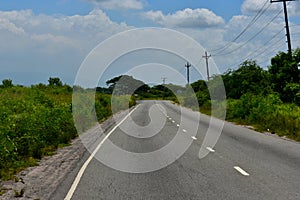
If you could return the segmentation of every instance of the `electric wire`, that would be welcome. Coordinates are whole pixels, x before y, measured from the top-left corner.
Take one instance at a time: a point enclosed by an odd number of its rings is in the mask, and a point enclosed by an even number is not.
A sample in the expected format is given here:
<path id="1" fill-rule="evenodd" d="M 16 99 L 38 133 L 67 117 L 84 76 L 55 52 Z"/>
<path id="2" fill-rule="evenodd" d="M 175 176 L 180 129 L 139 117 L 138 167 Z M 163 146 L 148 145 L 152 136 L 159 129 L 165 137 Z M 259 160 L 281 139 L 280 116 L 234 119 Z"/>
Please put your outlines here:
<path id="1" fill-rule="evenodd" d="M 244 43 L 239 46 L 236 48 L 228 52 L 218 54 L 212 55 L 215 56 L 220 56 L 229 55 L 245 46 L 247 44 L 255 38 L 265 30 L 281 13 L 282 11 L 281 9 L 280 12 L 277 13 L 271 20 L 253 36 Z"/>
<path id="2" fill-rule="evenodd" d="M 216 49 L 208 50 L 211 52 L 216 52 L 215 54 L 219 53 L 218 52 L 228 48 L 233 45 L 233 43 L 239 39 L 251 26 L 255 24 L 260 17 L 264 14 L 271 5 L 271 3 L 266 9 L 265 7 L 269 1 L 270 0 L 266 0 L 262 7 L 258 12 L 248 24 L 232 41 L 227 43 L 227 44 L 222 47 Z"/>
<path id="3" fill-rule="evenodd" d="M 261 54 L 261 51 L 265 51 L 265 50 L 270 47 L 266 46 L 277 37 L 284 29 L 283 27 L 281 30 L 280 30 L 276 33 L 268 40 L 263 44 L 261 46 L 265 48 L 260 48 L 255 50 L 248 54 L 244 60 L 248 60 L 253 56 L 257 54 L 257 55 Z"/>
<path id="4" fill-rule="evenodd" d="M 241 59 L 237 62 L 231 65 L 231 66 L 236 66 L 240 65 L 243 61 L 248 60 L 254 60 L 254 59 L 259 57 L 266 52 L 269 52 L 271 48 L 272 47 L 273 47 L 283 40 L 285 37 L 285 35 L 279 38 L 277 37 L 284 29 L 283 27 L 281 30 L 276 33 L 266 42 L 262 45 L 264 47 L 255 50 L 248 54 L 245 58 Z M 277 40 L 274 39 L 278 38 L 277 39 Z M 232 67 L 234 68 L 236 67 Z M 274 40 L 276 41 L 273 41 Z"/>
<path id="5" fill-rule="evenodd" d="M 286 43 L 282 44 L 277 47 L 275 47 L 277 48 L 272 51 L 274 52 L 271 52 L 264 56 L 265 58 L 266 56 L 266 59 L 258 62 L 257 64 L 260 65 L 264 64 L 266 62 L 271 60 L 270 57 L 271 56 L 273 55 L 273 57 L 275 53 L 276 54 L 275 50 L 278 50 L 284 47 L 286 44 L 284 44 Z"/>

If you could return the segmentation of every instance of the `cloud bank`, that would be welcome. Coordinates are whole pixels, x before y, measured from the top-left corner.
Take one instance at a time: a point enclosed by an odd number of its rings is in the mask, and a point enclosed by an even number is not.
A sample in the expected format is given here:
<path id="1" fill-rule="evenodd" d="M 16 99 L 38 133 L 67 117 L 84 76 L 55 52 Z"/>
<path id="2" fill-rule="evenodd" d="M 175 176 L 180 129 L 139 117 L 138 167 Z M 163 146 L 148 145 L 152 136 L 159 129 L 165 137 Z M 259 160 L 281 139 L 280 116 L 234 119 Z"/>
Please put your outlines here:
<path id="1" fill-rule="evenodd" d="M 79 66 L 89 51 L 95 47 L 98 43 L 115 34 L 132 28 L 123 23 L 118 23 L 111 21 L 109 17 L 100 9 L 96 9 L 85 15 L 60 16 L 42 15 L 36 15 L 31 10 L 11 11 L 0 11 L 0 68 L 1 80 L 5 78 L 10 78 L 14 80 L 18 80 L 20 84 L 29 84 L 39 82 L 45 82 L 51 76 L 58 76 L 67 82 L 72 84 Z"/>
<path id="2" fill-rule="evenodd" d="M 99 5 L 101 7 L 105 9 L 112 10 L 131 10 L 129 9 L 135 10 L 139 10 L 143 9 L 144 5 L 145 4 L 141 1 L 137 0 L 90 0 L 90 1 L 95 3 Z"/>
<path id="3" fill-rule="evenodd" d="M 76 73 L 80 65 L 88 53 L 98 44 L 109 37 L 117 33 L 134 28 L 136 28 L 123 23 L 114 22 L 102 9 L 95 9 L 84 15 L 57 15 L 35 14 L 31 10 L 9 11 L 0 11 L 0 79 L 9 78 L 18 84 L 25 84 L 29 85 L 41 82 L 46 82 L 50 76 L 57 76 L 69 84 L 73 84 Z M 180 31 L 192 37 L 208 50 L 211 55 L 218 54 L 227 53 L 232 51 L 233 53 L 223 56 L 213 56 L 209 59 L 214 59 L 223 72 L 230 68 L 236 67 L 246 58 L 252 58 L 258 60 L 258 64 L 265 65 L 269 60 L 273 56 L 279 51 L 286 51 L 285 33 L 283 16 L 281 14 L 253 40 L 249 42 L 244 46 L 236 51 L 233 50 L 244 44 L 250 38 L 254 35 L 270 21 L 279 10 L 275 12 L 267 13 L 261 18 L 244 34 L 236 41 L 228 45 L 245 27 L 252 19 L 255 12 L 255 8 L 261 8 L 261 2 L 253 0 L 246 0 L 243 5 L 241 15 L 233 16 L 228 22 L 224 22 L 223 18 L 207 9 L 188 9 L 179 10 L 173 13 L 165 14 L 161 11 L 138 11 L 144 18 L 137 19 L 137 21 L 147 25 L 149 21 L 159 26 L 170 28 Z M 296 24 L 291 23 L 292 41 L 299 41 L 300 26 Z M 211 50 L 226 46 L 219 53 Z M 296 42 L 291 43 L 295 49 L 299 44 Z M 288 6 L 296 5 L 294 1 Z M 279 3 L 276 3 L 278 7 L 283 6 Z M 100 2 L 114 2 L 110 0 Z M 274 37 L 273 41 L 267 41 Z M 249 4 L 255 2 L 260 4 Z M 200 60 L 203 55 L 199 55 Z"/>
<path id="4" fill-rule="evenodd" d="M 265 4 L 266 0 L 245 0 L 242 5 L 241 8 L 243 14 L 255 14 L 260 11 L 260 10 L 263 6 Z M 294 17 L 296 16 L 300 16 L 300 2 L 298 1 L 294 1 L 292 2 L 287 2 L 288 9 L 289 15 Z M 270 1 L 268 0 L 267 1 L 266 7 L 270 7 L 268 8 L 268 12 L 271 12 L 283 9 L 283 6 L 281 2 L 274 3 L 270 3 Z"/>
<path id="5" fill-rule="evenodd" d="M 222 17 L 218 16 L 210 10 L 202 8 L 203 9 L 193 9 L 187 8 L 183 10 L 180 10 L 172 14 L 168 14 L 166 15 L 161 12 L 163 11 L 149 11 L 145 13 L 144 12 L 144 17 L 153 21 L 154 22 L 163 26 L 170 27 L 176 27 L 195 28 L 219 26 L 224 24 L 224 21 Z"/>

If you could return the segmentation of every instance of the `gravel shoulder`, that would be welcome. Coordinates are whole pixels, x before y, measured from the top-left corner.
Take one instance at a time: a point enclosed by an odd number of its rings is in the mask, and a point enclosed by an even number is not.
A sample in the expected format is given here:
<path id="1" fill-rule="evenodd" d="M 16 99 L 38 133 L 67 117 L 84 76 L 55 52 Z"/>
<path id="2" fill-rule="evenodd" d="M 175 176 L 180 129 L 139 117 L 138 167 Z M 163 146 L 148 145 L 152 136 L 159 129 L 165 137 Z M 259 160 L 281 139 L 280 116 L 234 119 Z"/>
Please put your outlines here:
<path id="1" fill-rule="evenodd" d="M 115 123 L 117 121 L 123 118 L 128 112 L 128 111 L 123 111 L 117 114 L 100 124 L 102 130 L 102 133 L 99 133 L 99 126 L 95 126 L 86 132 L 81 136 L 71 141 L 71 145 L 59 149 L 51 156 L 46 156 L 39 161 L 37 166 L 27 168 L 17 174 L 15 180 L 5 181 L 0 181 L 0 186 L 1 192 L 6 192 L 0 196 L 0 199 L 5 200 L 15 199 L 22 200 L 27 200 L 50 199 L 52 194 L 56 191 L 60 184 L 84 157 L 84 155 L 87 151 L 86 146 L 89 142 L 92 147 L 93 143 L 103 136 L 103 133 L 107 132 Z"/>
<path id="2" fill-rule="evenodd" d="M 0 181 L 0 192 L 6 192 L 0 196 L 0 199 L 7 200 L 15 199 L 22 200 L 36 200 L 41 199 L 46 200 L 51 199 L 52 195 L 58 190 L 62 181 L 81 163 L 86 158 L 85 154 L 89 153 L 86 147 L 88 144 L 90 152 L 96 144 L 103 136 L 103 132 L 106 133 L 119 121 L 125 117 L 129 110 L 125 111 L 122 111 L 110 118 L 100 124 L 102 132 L 99 132 L 99 126 L 95 126 L 77 138 L 71 141 L 71 145 L 58 149 L 54 155 L 45 157 L 40 160 L 37 166 L 27 168 L 17 174 L 15 180 L 5 181 Z M 246 128 L 254 130 L 253 126 L 238 125 Z M 275 137 L 280 137 L 273 134 L 264 132 L 265 134 Z M 286 137 L 281 139 L 289 140 Z M 237 125 L 237 124 L 230 122 L 229 123 Z"/>

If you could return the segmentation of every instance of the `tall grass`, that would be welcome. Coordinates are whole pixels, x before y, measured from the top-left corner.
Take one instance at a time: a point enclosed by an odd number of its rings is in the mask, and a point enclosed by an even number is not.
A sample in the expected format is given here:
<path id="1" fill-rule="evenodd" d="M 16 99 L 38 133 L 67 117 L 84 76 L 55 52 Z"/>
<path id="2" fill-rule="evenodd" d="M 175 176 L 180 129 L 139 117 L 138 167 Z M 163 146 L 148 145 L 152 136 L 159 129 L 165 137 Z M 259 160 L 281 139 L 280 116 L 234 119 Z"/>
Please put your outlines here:
<path id="1" fill-rule="evenodd" d="M 58 147 L 66 145 L 74 138 L 78 136 L 74 124 L 74 120 L 80 122 L 82 118 L 89 116 L 90 110 L 82 109 L 82 113 L 73 119 L 72 110 L 72 89 L 68 86 L 53 86 L 37 85 L 30 88 L 18 86 L 6 88 L 0 88 L 0 180 L 9 179 L 13 175 L 20 170 L 33 165 L 43 156 L 52 154 Z M 112 114 L 111 109 L 111 96 L 97 93 L 95 99 L 95 106 L 92 108 L 96 110 L 97 120 L 102 121 Z M 128 103 L 124 100 L 130 99 L 130 107 L 136 102 L 134 100 L 127 97 L 119 97 L 117 105 L 119 109 L 124 109 L 128 108 Z M 84 127 L 89 127 L 93 125 L 91 124 Z"/>
<path id="2" fill-rule="evenodd" d="M 258 95 L 253 95 L 248 93 L 242 96 L 240 100 L 235 100 L 229 99 L 227 106 L 227 119 L 233 121 L 241 123 L 250 124 L 254 125 L 259 131 L 269 131 L 277 134 L 280 136 L 285 136 L 290 138 L 296 140 L 300 141 L 300 107 L 294 104 L 282 103 L 278 94 L 271 94 L 265 97 Z"/>

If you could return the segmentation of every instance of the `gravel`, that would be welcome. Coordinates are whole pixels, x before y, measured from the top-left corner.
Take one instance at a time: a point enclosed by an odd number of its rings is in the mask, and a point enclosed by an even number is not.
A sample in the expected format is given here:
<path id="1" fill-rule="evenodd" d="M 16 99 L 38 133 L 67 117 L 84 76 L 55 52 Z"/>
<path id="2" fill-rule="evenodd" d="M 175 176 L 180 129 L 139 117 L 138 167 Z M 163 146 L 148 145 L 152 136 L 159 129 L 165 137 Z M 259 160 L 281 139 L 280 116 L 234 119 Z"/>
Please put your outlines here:
<path id="1" fill-rule="evenodd" d="M 57 188 L 63 179 L 75 168 L 77 163 L 81 160 L 84 154 L 87 150 L 85 146 L 88 143 L 92 143 L 96 141 L 104 134 L 100 133 L 99 135 L 99 126 L 96 126 L 89 130 L 79 137 L 71 141 L 71 145 L 61 148 L 56 151 L 54 155 L 45 157 L 40 160 L 37 166 L 30 167 L 20 172 L 15 176 L 15 180 L 3 181 L 0 180 L 0 192 L 6 192 L 0 196 L 0 200 L 11 200 L 9 199 L 28 200 L 49 199 L 52 193 L 54 193 Z M 124 117 L 128 112 L 123 111 L 117 114 L 100 124 L 102 130 L 105 132 L 111 128 L 115 124 L 115 120 L 118 121 Z M 85 140 L 86 138 L 88 142 Z"/>

